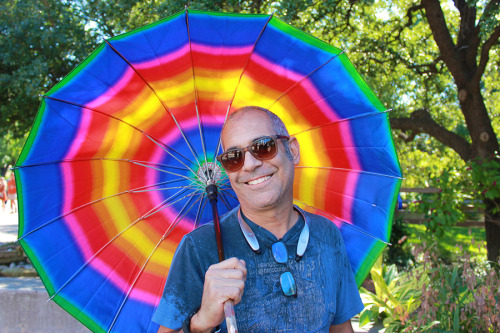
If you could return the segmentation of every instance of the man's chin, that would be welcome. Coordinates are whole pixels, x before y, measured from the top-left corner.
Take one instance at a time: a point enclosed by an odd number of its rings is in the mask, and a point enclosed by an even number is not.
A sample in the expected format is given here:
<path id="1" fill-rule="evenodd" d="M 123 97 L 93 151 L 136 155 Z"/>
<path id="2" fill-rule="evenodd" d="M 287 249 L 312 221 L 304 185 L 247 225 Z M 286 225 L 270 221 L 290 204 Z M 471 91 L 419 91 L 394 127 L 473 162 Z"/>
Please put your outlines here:
<path id="1" fill-rule="evenodd" d="M 254 196 L 249 196 L 245 197 L 245 199 L 240 201 L 243 208 L 254 210 L 265 210 L 272 209 L 278 206 L 278 200 L 279 196 L 275 195 L 267 195 L 265 193 L 261 194 L 258 194 Z"/>

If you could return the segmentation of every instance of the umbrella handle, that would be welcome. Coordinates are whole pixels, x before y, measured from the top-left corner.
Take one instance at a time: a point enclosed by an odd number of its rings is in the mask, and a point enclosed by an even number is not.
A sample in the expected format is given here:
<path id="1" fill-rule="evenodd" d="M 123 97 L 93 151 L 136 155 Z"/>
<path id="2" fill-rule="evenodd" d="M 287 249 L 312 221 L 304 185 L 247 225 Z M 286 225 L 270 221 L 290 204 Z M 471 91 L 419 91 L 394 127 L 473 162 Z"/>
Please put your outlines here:
<path id="1" fill-rule="evenodd" d="M 217 208 L 217 185 L 211 184 L 206 187 L 207 196 L 211 205 L 212 209 L 214 226 L 215 230 L 218 253 L 219 257 L 219 261 L 225 260 L 224 249 L 223 250 L 222 237 L 220 227 L 219 215 Z M 224 303 L 224 310 L 225 314 L 228 333 L 238 333 L 234 309 L 234 304 L 232 300 L 229 300 Z"/>
<path id="2" fill-rule="evenodd" d="M 229 300 L 224 303 L 224 309 L 226 320 L 227 329 L 228 333 L 238 333 L 238 332 L 234 310 L 234 304 L 232 300 Z"/>

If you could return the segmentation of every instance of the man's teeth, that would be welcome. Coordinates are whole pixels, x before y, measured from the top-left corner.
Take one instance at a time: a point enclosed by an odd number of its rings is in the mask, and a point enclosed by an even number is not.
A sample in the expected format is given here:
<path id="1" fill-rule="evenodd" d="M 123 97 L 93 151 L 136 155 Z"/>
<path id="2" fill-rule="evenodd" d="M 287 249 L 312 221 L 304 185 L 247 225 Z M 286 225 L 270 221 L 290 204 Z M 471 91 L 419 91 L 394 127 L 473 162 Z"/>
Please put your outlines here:
<path id="1" fill-rule="evenodd" d="M 250 185 L 256 185 L 261 183 L 271 178 L 271 176 L 269 175 L 267 176 L 266 176 L 253 180 L 246 182 Z"/>

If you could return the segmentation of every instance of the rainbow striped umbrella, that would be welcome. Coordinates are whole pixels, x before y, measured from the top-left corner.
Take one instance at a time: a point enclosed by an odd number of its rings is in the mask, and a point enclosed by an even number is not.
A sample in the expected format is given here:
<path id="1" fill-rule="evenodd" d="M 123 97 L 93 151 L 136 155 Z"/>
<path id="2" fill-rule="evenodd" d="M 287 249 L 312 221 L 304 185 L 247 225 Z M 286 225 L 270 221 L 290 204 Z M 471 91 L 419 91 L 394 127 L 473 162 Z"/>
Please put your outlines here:
<path id="1" fill-rule="evenodd" d="M 183 235 L 213 218 L 205 191 L 208 169 L 217 174 L 216 184 L 219 190 L 218 210 L 223 214 L 238 204 L 225 175 L 214 158 L 220 151 L 220 130 L 227 116 L 236 109 L 248 105 L 263 106 L 280 116 L 301 145 L 301 163 L 297 166 L 294 187 L 296 205 L 327 217 L 341 229 L 358 285 L 366 277 L 372 264 L 388 242 L 401 174 L 392 139 L 386 110 L 354 68 L 344 52 L 286 24 L 275 17 L 264 15 L 225 14 L 188 10 L 137 30 L 105 41 L 80 65 L 45 95 L 29 137 L 15 168 L 19 183 L 20 220 L 19 235 L 21 244 L 36 268 L 52 299 L 93 331 L 156 332 L 158 326 L 150 321 L 160 298 L 174 252 Z"/>

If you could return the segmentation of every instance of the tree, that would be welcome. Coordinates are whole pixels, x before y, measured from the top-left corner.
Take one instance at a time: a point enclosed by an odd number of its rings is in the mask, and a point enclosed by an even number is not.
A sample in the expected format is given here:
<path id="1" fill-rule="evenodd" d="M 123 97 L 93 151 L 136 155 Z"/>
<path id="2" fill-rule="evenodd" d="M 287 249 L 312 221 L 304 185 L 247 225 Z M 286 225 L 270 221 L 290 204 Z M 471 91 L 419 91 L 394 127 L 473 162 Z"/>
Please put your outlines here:
<path id="1" fill-rule="evenodd" d="M 89 39 L 84 26 L 72 8 L 65 1 L 49 0 L 3 0 L 0 5 L 0 74 L 0 126 L 4 135 L 8 131 L 16 138 L 23 137 L 30 128 L 40 102 L 39 96 L 49 89 L 81 61 L 95 45 L 95 41 Z"/>
<path id="2" fill-rule="evenodd" d="M 280 0 L 198 0 L 187 2 L 192 9 L 258 13 L 272 13 L 289 23 L 345 50 L 363 76 L 374 89 L 384 104 L 391 107 L 391 125 L 396 131 L 398 145 L 407 144 L 406 151 L 415 150 L 427 154 L 429 160 L 435 161 L 444 156 L 449 159 L 451 148 L 464 162 L 477 161 L 474 165 L 481 175 L 496 173 L 495 153 L 500 149 L 496 132 L 500 131 L 500 117 L 493 116 L 500 106 L 500 92 L 498 88 L 500 57 L 499 41 L 500 33 L 500 5 L 498 0 L 456 0 L 452 3 L 436 0 Z M 0 19 L 0 47 L 6 51 L 0 57 L 0 126 L 11 126 L 19 135 L 28 128 L 38 104 L 37 96 L 58 81 L 86 55 L 97 42 L 164 17 L 184 9 L 186 1 L 178 0 L 66 0 L 24 1 L 6 0 L 1 4 Z M 486 229 L 489 259 L 494 260 L 500 253 L 500 193 L 499 188 L 481 193 L 486 209 Z M 487 187 L 488 177 L 476 176 L 473 180 Z"/>
<path id="3" fill-rule="evenodd" d="M 458 25 L 454 27 L 451 10 L 446 10 L 438 0 L 423 0 L 408 7 L 405 19 L 396 24 L 394 33 L 402 34 L 405 29 L 411 29 L 417 20 L 421 20 L 427 24 L 438 51 L 430 61 L 424 62 L 412 53 L 408 56 L 391 48 L 393 52 L 393 58 L 421 77 L 424 83 L 431 85 L 434 78 L 445 70 L 451 75 L 463 120 L 468 131 L 468 136 L 464 137 L 456 131 L 451 130 L 429 111 L 429 107 L 438 109 L 439 105 L 427 106 L 412 112 L 409 117 L 396 117 L 391 119 L 392 127 L 410 133 L 410 139 L 421 133 L 426 133 L 452 149 L 465 161 L 475 159 L 479 161 L 478 167 L 486 163 L 491 166 L 490 159 L 495 159 L 499 150 L 499 143 L 484 98 L 484 76 L 493 52 L 497 57 L 500 34 L 500 3 L 494 0 L 484 3 L 477 1 L 454 0 L 454 5 L 459 14 Z M 498 195 L 493 197 L 482 194 L 485 205 L 485 223 L 488 254 L 488 259 L 494 261 L 500 254 L 500 199 Z M 498 63 L 490 65 L 498 69 Z"/>

